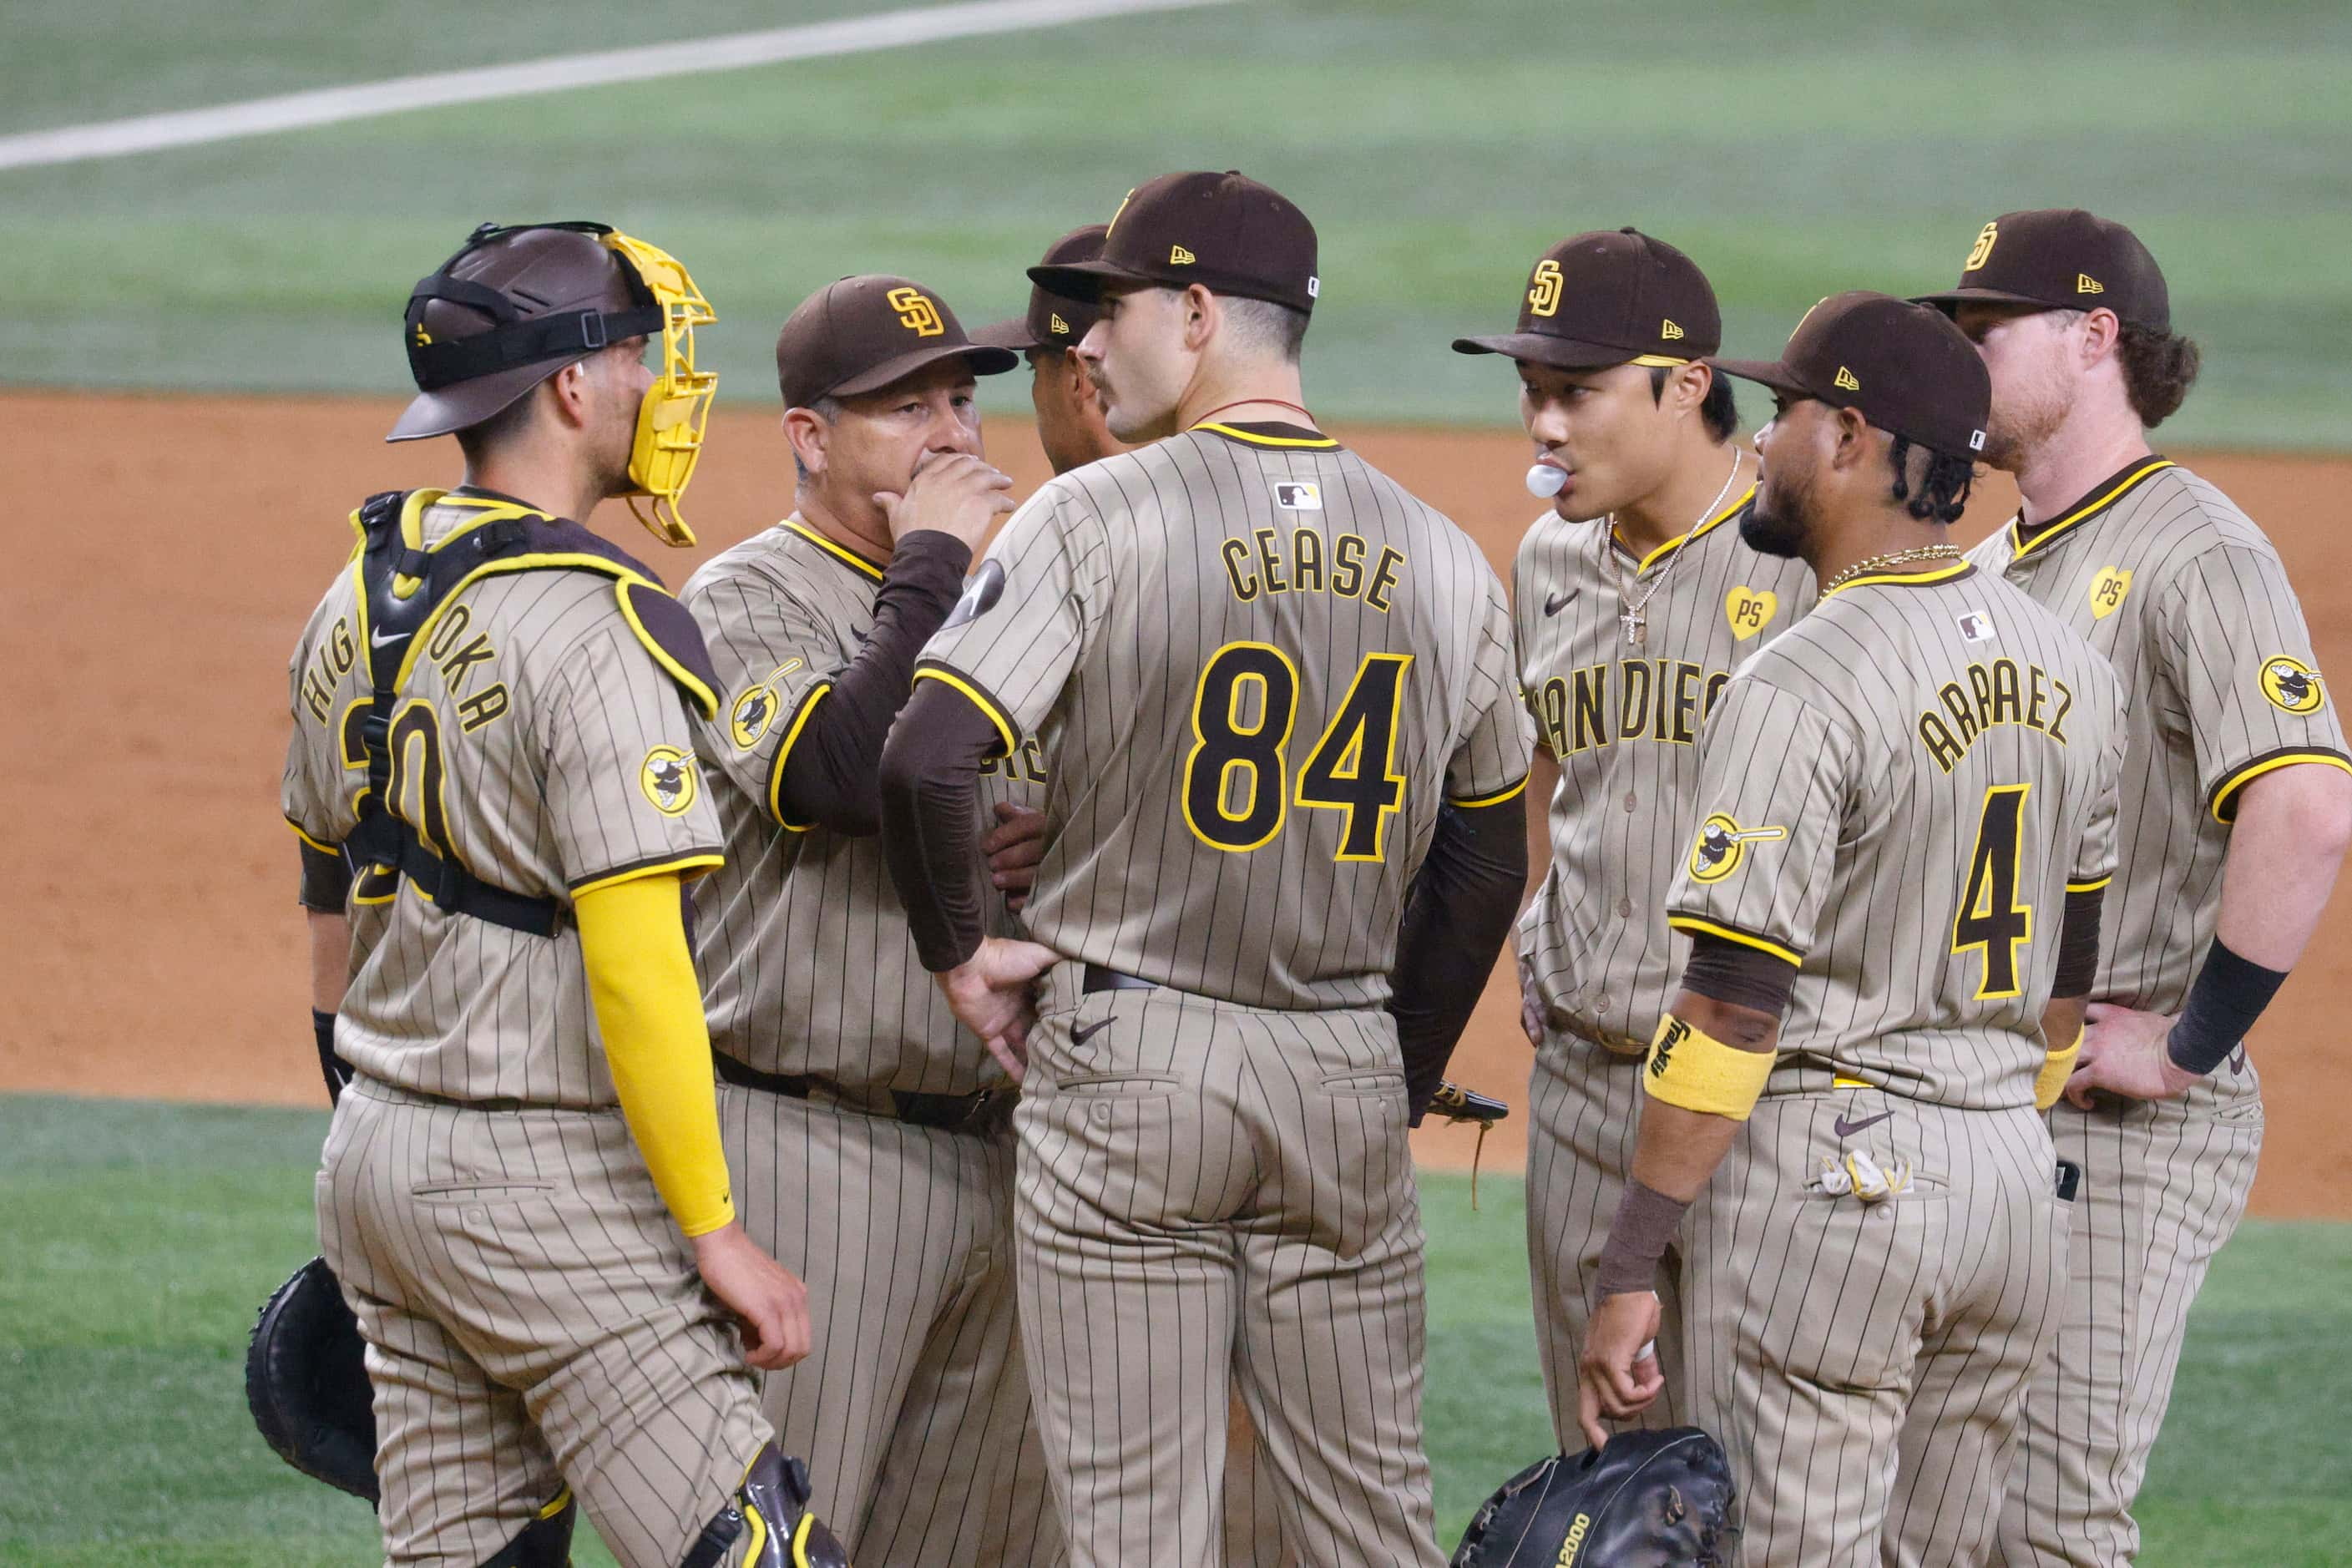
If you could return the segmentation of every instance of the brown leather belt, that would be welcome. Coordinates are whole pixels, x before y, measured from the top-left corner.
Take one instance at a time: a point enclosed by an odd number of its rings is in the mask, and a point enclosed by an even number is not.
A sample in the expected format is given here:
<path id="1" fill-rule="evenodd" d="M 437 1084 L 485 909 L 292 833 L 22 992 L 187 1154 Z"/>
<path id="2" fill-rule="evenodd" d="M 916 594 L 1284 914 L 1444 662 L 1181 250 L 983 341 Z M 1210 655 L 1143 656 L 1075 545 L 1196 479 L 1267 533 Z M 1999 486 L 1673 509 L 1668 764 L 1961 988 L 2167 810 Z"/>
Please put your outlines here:
<path id="1" fill-rule="evenodd" d="M 895 1112 L 882 1112 L 866 1107 L 844 1107 L 875 1114 L 888 1114 L 910 1125 L 951 1131 L 985 1131 L 982 1125 L 988 1108 L 1001 1098 L 998 1090 L 985 1089 L 964 1095 L 890 1090 Z M 712 1053 L 718 1077 L 735 1086 L 800 1100 L 808 1100 L 825 1082 L 807 1075 L 785 1075 L 764 1072 L 719 1052 Z"/>

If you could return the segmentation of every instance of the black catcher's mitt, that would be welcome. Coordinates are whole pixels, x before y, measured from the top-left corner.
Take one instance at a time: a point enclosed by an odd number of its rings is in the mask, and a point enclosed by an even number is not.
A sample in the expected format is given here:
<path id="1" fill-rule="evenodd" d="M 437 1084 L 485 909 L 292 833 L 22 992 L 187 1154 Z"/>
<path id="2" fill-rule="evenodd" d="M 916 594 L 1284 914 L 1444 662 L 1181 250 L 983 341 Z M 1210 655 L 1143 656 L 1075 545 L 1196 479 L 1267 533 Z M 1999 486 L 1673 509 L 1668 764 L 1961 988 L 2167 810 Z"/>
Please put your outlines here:
<path id="1" fill-rule="evenodd" d="M 303 1473 L 375 1504 L 379 1496 L 373 1464 L 376 1444 L 371 1394 L 358 1327 L 324 1258 L 315 1258 L 296 1273 L 265 1303 L 248 1344 L 246 1383 L 249 1408 L 261 1435 L 281 1459 Z"/>
<path id="2" fill-rule="evenodd" d="M 1548 1458 L 1514 1477 L 1478 1510 L 1451 1562 L 1451 1568 L 1717 1568 L 1731 1560 L 1736 1531 L 1728 1523 L 1735 1493 L 1726 1455 L 1716 1440 L 1694 1426 L 1660 1431 L 1630 1431 L 1614 1436 L 1604 1449 Z"/>

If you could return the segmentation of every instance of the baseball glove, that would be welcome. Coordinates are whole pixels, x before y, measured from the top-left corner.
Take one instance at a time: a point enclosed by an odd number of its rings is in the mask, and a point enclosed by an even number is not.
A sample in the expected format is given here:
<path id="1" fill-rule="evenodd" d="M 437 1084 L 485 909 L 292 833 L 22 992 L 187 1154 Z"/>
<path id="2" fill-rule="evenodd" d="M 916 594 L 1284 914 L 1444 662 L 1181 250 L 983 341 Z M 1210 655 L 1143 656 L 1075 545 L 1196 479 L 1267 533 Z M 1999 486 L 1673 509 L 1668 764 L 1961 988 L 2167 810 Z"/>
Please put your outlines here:
<path id="1" fill-rule="evenodd" d="M 1733 1560 L 1737 1531 L 1729 1522 L 1735 1494 L 1725 1452 L 1714 1439 L 1694 1426 L 1660 1431 L 1628 1431 L 1612 1437 L 1604 1449 L 1548 1458 L 1514 1477 L 1478 1510 L 1451 1562 L 1451 1568 L 1718 1568 Z"/>
<path id="2" fill-rule="evenodd" d="M 376 1438 L 362 1335 L 324 1258 L 314 1258 L 280 1287 L 263 1306 L 247 1347 L 246 1383 L 248 1405 L 260 1434 L 282 1460 L 305 1474 L 375 1504 L 380 1497 L 373 1466 Z"/>

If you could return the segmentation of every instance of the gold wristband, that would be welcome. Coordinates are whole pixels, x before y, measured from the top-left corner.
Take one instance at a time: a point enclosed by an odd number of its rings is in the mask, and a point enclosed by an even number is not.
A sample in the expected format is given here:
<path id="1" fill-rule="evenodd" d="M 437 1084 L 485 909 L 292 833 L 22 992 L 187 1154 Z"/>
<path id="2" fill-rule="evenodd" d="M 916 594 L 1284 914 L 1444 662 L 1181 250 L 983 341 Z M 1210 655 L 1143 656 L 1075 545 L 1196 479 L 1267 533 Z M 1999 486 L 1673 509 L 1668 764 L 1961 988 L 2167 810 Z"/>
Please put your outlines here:
<path id="1" fill-rule="evenodd" d="M 2046 1111 L 2052 1109 L 2060 1098 L 2068 1080 L 2082 1047 L 2082 1034 L 2079 1030 L 2074 1042 L 2064 1049 L 2049 1051 L 2036 1079 L 2034 1095 L 2037 1110 Z"/>
<path id="2" fill-rule="evenodd" d="M 1663 1017 L 1648 1053 L 1643 1084 L 1649 1096 L 1681 1108 L 1743 1121 L 1749 1117 L 1776 1060 L 1775 1052 L 1745 1050 L 1725 1045 L 1670 1012 Z"/>

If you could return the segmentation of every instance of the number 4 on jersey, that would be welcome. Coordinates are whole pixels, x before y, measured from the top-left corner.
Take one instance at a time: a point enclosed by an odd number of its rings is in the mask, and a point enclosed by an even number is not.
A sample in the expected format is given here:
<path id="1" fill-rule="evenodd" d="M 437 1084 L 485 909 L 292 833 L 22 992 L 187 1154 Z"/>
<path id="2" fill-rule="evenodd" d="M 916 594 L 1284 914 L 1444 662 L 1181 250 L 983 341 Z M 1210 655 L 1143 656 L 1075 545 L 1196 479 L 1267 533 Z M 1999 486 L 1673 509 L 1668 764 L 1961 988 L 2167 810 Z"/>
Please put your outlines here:
<path id="1" fill-rule="evenodd" d="M 1952 951 L 1955 957 L 1978 949 L 1983 954 L 1981 978 L 1975 994 L 1979 1001 L 2016 996 L 2021 988 L 2019 951 L 2032 939 L 2032 909 L 2017 900 L 2023 811 L 2032 784 L 1995 785 L 1988 790 L 1962 896 L 1955 920 Z"/>
<path id="2" fill-rule="evenodd" d="M 1381 860 L 1389 816 L 1402 807 L 1406 782 L 1393 768 L 1403 676 L 1413 656 L 1378 653 L 1368 656 L 1332 720 L 1299 773 L 1295 798 L 1300 806 L 1346 811 L 1339 860 Z"/>

